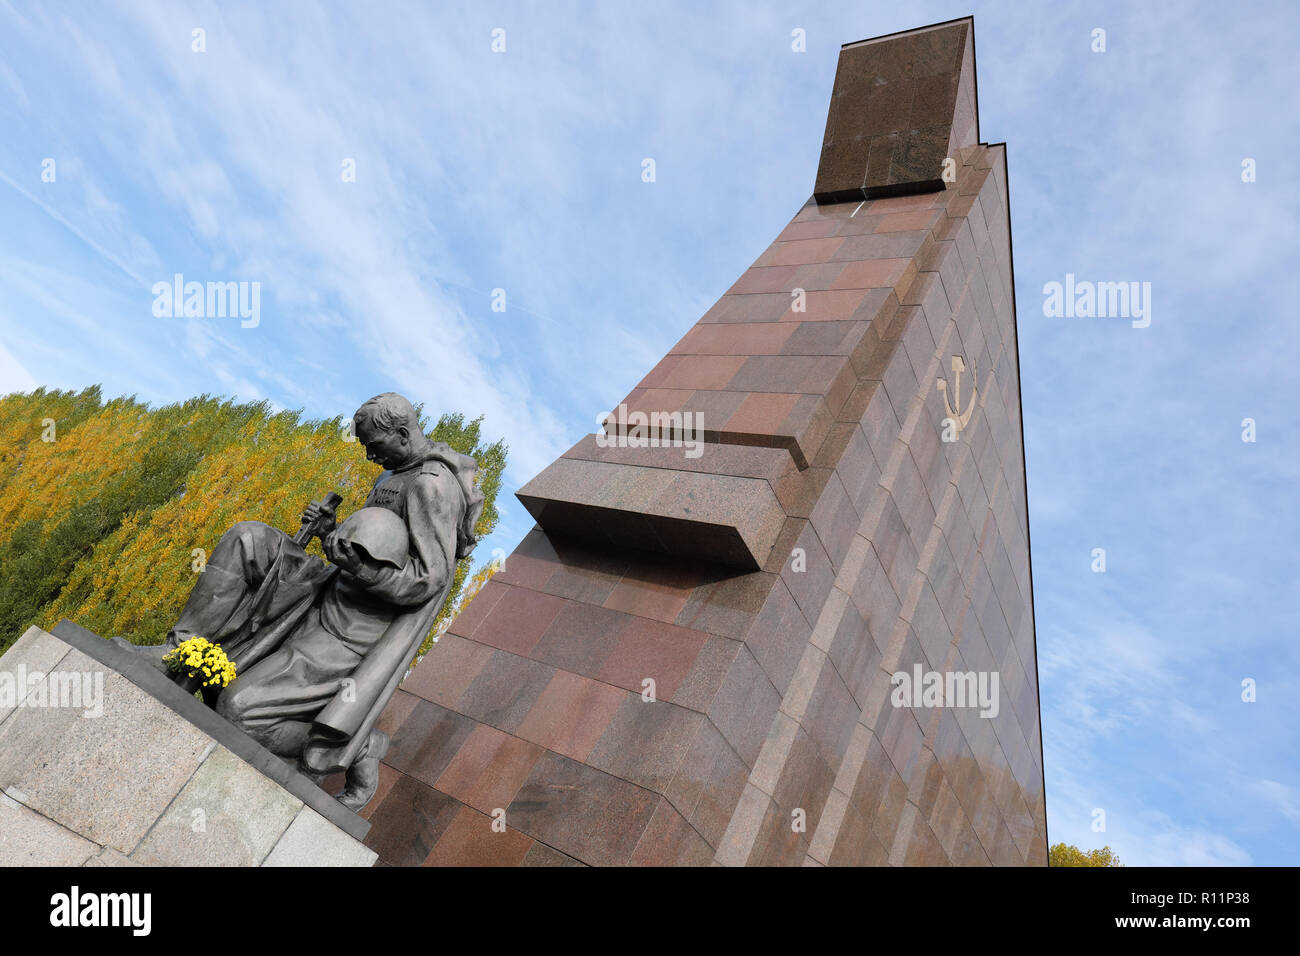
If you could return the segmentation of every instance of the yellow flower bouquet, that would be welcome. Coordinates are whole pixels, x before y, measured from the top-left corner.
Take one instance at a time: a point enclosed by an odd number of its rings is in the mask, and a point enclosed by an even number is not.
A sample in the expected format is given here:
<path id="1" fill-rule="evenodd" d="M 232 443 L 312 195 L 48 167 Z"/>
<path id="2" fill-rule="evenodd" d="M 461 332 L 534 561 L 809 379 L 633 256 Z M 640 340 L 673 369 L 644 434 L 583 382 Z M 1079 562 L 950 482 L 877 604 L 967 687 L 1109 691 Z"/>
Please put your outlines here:
<path id="1" fill-rule="evenodd" d="M 198 683 L 199 688 L 225 688 L 236 678 L 236 665 L 228 659 L 221 646 L 201 637 L 193 637 L 182 642 L 162 659 L 170 671 L 176 674 L 184 673 L 187 678 L 201 678 Z"/>

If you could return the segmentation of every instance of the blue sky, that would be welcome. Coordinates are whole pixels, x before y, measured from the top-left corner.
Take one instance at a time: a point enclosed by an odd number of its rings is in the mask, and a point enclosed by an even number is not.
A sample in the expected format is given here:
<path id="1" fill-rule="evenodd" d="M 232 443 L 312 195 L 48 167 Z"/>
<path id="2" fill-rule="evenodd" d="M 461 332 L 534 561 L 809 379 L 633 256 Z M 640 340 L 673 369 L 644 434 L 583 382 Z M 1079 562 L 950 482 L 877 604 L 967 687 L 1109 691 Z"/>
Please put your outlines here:
<path id="1" fill-rule="evenodd" d="M 1050 837 L 1088 847 L 1110 844 L 1128 864 L 1291 864 L 1300 862 L 1300 713 L 1295 410 L 1300 403 L 1298 186 L 1296 9 L 1280 4 L 860 3 L 604 4 L 0 3 L 0 392 L 96 384 L 158 404 L 215 392 L 333 417 L 392 387 L 436 410 L 477 413 L 512 449 L 506 484 L 511 493 L 592 427 L 757 257 L 811 194 L 839 44 L 974 13 L 982 138 L 1008 143 Z M 1152 324 L 1043 316 L 1043 283 L 1077 278 L 1151 282 Z M 261 282 L 261 320 L 155 318 L 151 286 L 180 272 L 189 280 Z M 532 523 L 511 496 L 488 548 L 512 549 Z M 793 29 L 806 30 L 807 53 L 790 50 Z M 506 30 L 506 53 L 491 52 L 493 28 Z M 1257 442 L 1240 440 L 1245 417 L 1257 422 Z M 1257 182 L 1240 180 L 1245 157 L 1256 160 Z M 640 180 L 645 157 L 656 160 L 656 183 Z M 1105 53 L 1090 50 L 1096 27 L 1107 30 Z M 1107 550 L 1106 573 L 1090 570 L 1097 547 Z M 1241 701 L 1244 678 L 1257 682 L 1257 701 Z M 506 312 L 490 309 L 495 288 L 506 290 Z M 193 29 L 205 29 L 206 52 L 192 51 Z M 44 159 L 55 159 L 55 182 L 41 181 Z M 1106 811 L 1106 832 L 1090 829 L 1096 808 Z M 344 160 L 356 160 L 356 182 L 343 182 Z"/>

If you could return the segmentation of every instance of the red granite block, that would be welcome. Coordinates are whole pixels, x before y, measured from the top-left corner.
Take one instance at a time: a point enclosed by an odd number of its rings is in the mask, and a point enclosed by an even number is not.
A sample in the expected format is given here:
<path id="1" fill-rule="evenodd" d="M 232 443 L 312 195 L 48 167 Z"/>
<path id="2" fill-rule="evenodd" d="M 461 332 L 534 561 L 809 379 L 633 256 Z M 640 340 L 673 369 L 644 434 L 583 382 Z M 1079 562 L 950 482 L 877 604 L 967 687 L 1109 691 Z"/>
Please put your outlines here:
<path id="1" fill-rule="evenodd" d="M 449 632 L 464 637 L 471 637 L 476 627 L 505 595 L 510 589 L 505 583 L 489 580 L 470 603 L 452 621 Z"/>
<path id="2" fill-rule="evenodd" d="M 882 390 L 878 381 L 871 381 L 859 380 L 843 405 L 839 410 L 836 417 L 838 421 L 859 422 L 866 415 L 878 390 Z M 889 409 L 889 417 L 893 418 L 893 412 L 886 399 L 877 404 Z"/>
<path id="3" fill-rule="evenodd" d="M 800 821 L 805 835 L 814 833 L 819 822 L 835 778 L 835 772 L 819 752 L 816 744 L 802 727 L 797 727 L 773 794 L 773 800 L 785 813 L 786 820 L 793 826 L 796 811 L 801 812 Z"/>
<path id="4" fill-rule="evenodd" d="M 781 696 L 747 647 L 741 647 L 733 663 L 714 698 L 708 716 L 747 768 L 752 767 L 767 736 L 773 716 L 779 707 Z"/>
<path id="5" fill-rule="evenodd" d="M 793 298 L 787 298 L 786 302 L 787 308 L 780 317 L 781 322 L 820 322 L 843 321 L 853 319 L 869 296 L 874 295 L 878 297 L 884 294 L 879 290 L 847 289 L 849 290 L 823 290 L 806 292 L 802 301 L 803 311 L 796 311 Z"/>
<path id="6" fill-rule="evenodd" d="M 908 320 L 908 310 L 898 304 L 897 297 L 891 292 L 890 301 L 875 322 L 873 322 L 861 341 L 850 357 L 860 380 L 881 380 L 889 363 L 898 349 L 898 343 Z M 850 417 L 840 414 L 841 419 L 854 420 Z"/>
<path id="7" fill-rule="evenodd" d="M 833 469 L 814 465 L 801 471 L 786 475 L 772 483 L 772 487 L 786 513 L 789 518 L 805 519 L 809 517 L 827 483 L 834 473 Z M 789 551 L 781 552 L 788 557 Z M 790 546 L 795 546 L 792 539 Z"/>
<path id="8" fill-rule="evenodd" d="M 728 385 L 747 360 L 744 355 L 684 355 L 664 380 L 664 387 L 671 389 L 721 389 Z M 657 411 L 647 403 L 648 396 L 644 396 L 638 407 Z M 675 405 L 666 411 L 675 410 L 680 405 Z"/>
<path id="9" fill-rule="evenodd" d="M 800 722 L 803 729 L 816 745 L 823 761 L 830 767 L 838 768 L 848 750 L 861 709 L 835 666 L 823 667 Z M 871 641 L 864 633 L 858 633 L 859 644 L 870 645 Z"/>
<path id="10" fill-rule="evenodd" d="M 777 321 L 788 309 L 792 298 L 786 291 L 763 294 L 726 294 L 700 319 L 700 323 L 765 323 Z"/>
<path id="11" fill-rule="evenodd" d="M 825 416 L 825 428 L 820 435 L 823 441 L 831 423 L 836 417 L 835 413 L 841 408 L 856 386 L 858 379 L 851 362 L 846 357 L 834 356 L 834 364 L 827 363 L 823 366 L 827 373 L 834 372 L 827 387 L 823 382 L 806 382 L 805 387 L 810 391 L 819 386 L 825 388 L 821 405 L 818 411 Z M 809 457 L 813 457 L 817 449 L 808 437 Z"/>
<path id="12" fill-rule="evenodd" d="M 482 643 L 517 654 L 526 655 L 530 652 L 565 604 L 562 598 L 519 587 L 511 587 L 475 630 L 474 639 Z"/>
<path id="13" fill-rule="evenodd" d="M 755 614 L 760 610 L 773 581 L 774 575 L 762 572 L 747 574 L 725 575 L 716 580 L 702 584 L 693 591 L 674 622 L 680 626 L 740 640 Z"/>
<path id="14" fill-rule="evenodd" d="M 589 865 L 610 866 L 624 865 L 629 861 L 661 798 L 652 792 L 557 754 L 548 753 L 538 763 L 507 811 L 507 820 L 517 829 L 550 846 Z"/>
<path id="15" fill-rule="evenodd" d="M 681 361 L 681 355 L 670 353 L 658 362 L 642 379 L 637 385 L 644 388 L 655 388 L 664 386 L 665 380 L 669 374 Z"/>
<path id="16" fill-rule="evenodd" d="M 634 561 L 604 603 L 605 607 L 670 623 L 674 621 L 694 589 L 709 578 L 709 569 L 679 561 L 667 561 L 645 558 Z"/>
<path id="17" fill-rule="evenodd" d="M 935 225 L 943 214 L 942 210 L 930 208 L 925 208 L 893 213 L 886 216 L 875 229 L 875 233 L 903 232 L 930 228 Z"/>
<path id="18" fill-rule="evenodd" d="M 371 828 L 363 842 L 377 853 L 381 862 L 395 866 L 418 866 L 424 862 L 461 807 L 459 801 L 402 773 L 370 817 Z"/>
<path id="19" fill-rule="evenodd" d="M 661 799 L 657 805 L 653 815 L 629 862 L 633 866 L 707 866 L 713 861 L 713 850 L 700 835 L 673 807 L 667 800 Z"/>
<path id="20" fill-rule="evenodd" d="M 403 690 L 445 707 L 452 708 L 496 652 L 492 647 L 447 633 L 443 635 L 426 656 L 402 684 Z"/>
<path id="21" fill-rule="evenodd" d="M 1022 866 L 1025 862 L 1017 849 L 1011 833 L 1004 822 L 999 821 L 995 834 L 993 846 L 986 849 L 995 866 Z"/>
<path id="22" fill-rule="evenodd" d="M 464 715 L 421 699 L 393 734 L 385 762 L 394 768 L 431 786 L 433 785 L 474 728 L 474 721 Z"/>
<path id="23" fill-rule="evenodd" d="M 479 722 L 513 733 L 531 709 L 538 697 L 554 675 L 556 668 L 498 649 L 458 701 L 457 710 Z"/>
<path id="24" fill-rule="evenodd" d="M 659 793 L 665 793 L 692 743 L 699 727 L 706 719 L 702 714 L 679 707 L 664 700 L 648 701 L 637 695 L 624 695 L 621 705 L 599 740 L 584 761 L 587 765 Z"/>
<path id="25" fill-rule="evenodd" d="M 436 781 L 436 788 L 488 815 L 496 809 L 507 807 L 543 752 L 542 748 L 527 741 L 479 723 L 473 730 Z"/>
<path id="26" fill-rule="evenodd" d="M 618 633 L 630 618 L 626 613 L 586 603 L 570 601 L 566 603 L 531 653 L 534 658 L 567 671 L 593 677 L 613 647 Z"/>
<path id="27" fill-rule="evenodd" d="M 868 321 L 830 321 L 826 322 L 811 322 L 789 323 L 789 334 L 781 349 L 783 355 L 825 355 L 846 356 L 851 355 L 869 326 Z"/>
<path id="28" fill-rule="evenodd" d="M 654 679 L 656 696 L 662 700 L 670 699 L 691 668 L 707 637 L 704 633 L 641 617 L 629 617 L 618 633 L 596 676 L 599 680 L 641 694 L 645 679 Z"/>
<path id="29" fill-rule="evenodd" d="M 836 251 L 844 239 L 835 237 L 782 241 L 774 242 L 756 262 L 755 266 L 782 266 L 824 262 L 833 258 Z"/>
<path id="30" fill-rule="evenodd" d="M 866 702 L 871 682 L 878 677 L 878 672 L 882 659 L 882 654 L 868 627 L 866 618 L 850 600 L 845 606 L 839 625 L 833 637 L 828 656 L 834 669 L 859 708 Z"/>
<path id="31" fill-rule="evenodd" d="M 782 393 L 825 394 L 827 387 L 841 368 L 848 365 L 846 357 L 830 355 L 765 355 L 748 357 L 728 384 L 728 388 L 757 393 Z"/>
<path id="32" fill-rule="evenodd" d="M 425 866 L 517 866 L 521 864 L 534 842 L 530 837 L 509 828 L 499 832 L 493 829 L 493 818 L 463 805 L 447 827 L 424 863 Z"/>
<path id="33" fill-rule="evenodd" d="M 524 867 L 582 867 L 586 865 L 542 843 L 534 842 L 520 865 Z"/>
<path id="34" fill-rule="evenodd" d="M 694 416 L 693 428 L 702 429 L 704 441 L 715 442 L 719 425 L 730 417 L 743 399 L 742 394 L 711 389 L 696 389 L 682 399 L 680 409 L 668 410 L 674 412 L 679 410 L 684 414 L 690 411 Z M 669 447 L 660 451 L 661 461 L 656 464 L 661 467 L 690 467 L 690 462 L 695 459 L 688 458 L 681 447 Z M 664 437 L 661 428 L 653 427 L 651 431 Z M 670 422 L 671 429 L 677 428 L 676 422 Z M 696 436 L 679 436 L 701 438 L 697 430 Z M 673 463 L 664 463 L 671 458 Z M 706 447 L 705 452 L 713 451 Z"/>
<path id="35" fill-rule="evenodd" d="M 778 692 L 784 695 L 795 672 L 811 631 L 811 626 L 783 580 L 773 587 L 762 610 L 745 636 L 745 645 Z M 804 547 L 815 547 L 824 565 L 817 572 L 818 581 L 811 587 L 818 587 L 832 577 L 819 544 L 815 544 L 815 534 L 801 540 Z M 801 586 L 799 573 L 791 573 L 788 578 L 783 574 L 785 580 L 796 579 L 795 587 L 801 587 L 801 594 L 807 590 Z M 817 559 L 811 556 L 808 563 L 812 567 Z"/>
<path id="36" fill-rule="evenodd" d="M 707 714 L 713 699 L 738 651 L 739 641 L 723 637 L 709 636 L 705 641 L 690 670 L 671 698 L 671 703 Z"/>
<path id="37" fill-rule="evenodd" d="M 833 284 L 833 289 L 873 289 L 885 287 L 893 287 L 902 277 L 911 260 L 907 258 L 890 258 L 888 259 L 870 259 L 846 263 Z"/>
<path id="38" fill-rule="evenodd" d="M 871 232 L 847 238 L 837 251 L 836 258 L 847 261 L 859 260 L 876 261 L 887 261 L 897 259 L 908 261 L 923 257 L 930 234 L 928 230 L 920 229 L 907 231 L 881 232 Z"/>
<path id="39" fill-rule="evenodd" d="M 923 817 L 918 813 L 914 820 L 911 835 L 906 844 L 904 866 L 947 866 L 951 864 L 939 840 Z"/>
<path id="40" fill-rule="evenodd" d="M 816 457 L 812 461 L 812 467 L 827 468 L 834 469 L 839 461 L 840 457 L 851 440 L 853 432 L 857 429 L 856 423 L 841 421 L 837 420 L 830 425 L 826 437 L 818 449 Z"/>
<path id="41" fill-rule="evenodd" d="M 809 522 L 815 531 L 833 570 L 838 572 L 847 553 L 861 519 L 845 491 L 837 475 L 832 475 L 812 512 Z"/>
<path id="42" fill-rule="evenodd" d="M 395 732 L 410 714 L 418 702 L 418 697 L 399 688 L 384 708 L 375 724 L 375 729 L 391 735 Z"/>
<path id="43" fill-rule="evenodd" d="M 712 847 L 717 847 L 748 779 L 749 770 L 711 721 L 703 721 L 700 726 L 665 795 Z"/>
<path id="44" fill-rule="evenodd" d="M 836 235 L 839 225 L 839 219 L 834 217 L 802 221 L 795 220 L 782 231 L 777 237 L 777 241 L 792 241 L 824 238 Z"/>
<path id="45" fill-rule="evenodd" d="M 837 461 L 836 470 L 855 513 L 861 516 L 866 515 L 868 502 L 876 490 L 882 472 L 872 453 L 864 432 L 859 424 L 852 424 L 849 440 Z"/>
<path id="46" fill-rule="evenodd" d="M 746 271 L 728 291 L 727 295 L 738 295 L 758 293 L 772 293 L 788 290 L 799 266 L 777 266 L 768 268 L 754 267 Z"/>
<path id="47" fill-rule="evenodd" d="M 828 863 L 831 866 L 884 866 L 888 864 L 889 850 L 872 831 L 870 824 L 855 807 L 849 806 L 838 831 Z"/>
<path id="48" fill-rule="evenodd" d="M 910 454 L 900 457 L 890 490 L 891 497 L 897 506 L 911 541 L 913 550 L 918 556 L 923 552 L 935 519 L 935 512 L 921 475 Z M 915 569 L 915 564 L 908 571 Z"/>
<path id="49" fill-rule="evenodd" d="M 696 355 L 756 355 L 781 353 L 786 342 L 795 330 L 780 323 L 747 323 L 743 324 L 707 324 L 694 326 L 673 349 L 677 356 Z"/>
<path id="50" fill-rule="evenodd" d="M 882 376 L 882 382 L 897 416 L 900 422 L 905 422 L 912 402 L 919 392 L 919 382 L 916 371 L 906 353 L 905 349 L 895 348 Z"/>
<path id="51" fill-rule="evenodd" d="M 547 536 L 539 529 L 534 529 L 523 540 L 494 575 L 491 580 L 501 584 L 513 585 L 534 590 L 544 590 L 547 581 L 560 565 L 559 559 Z"/>
<path id="52" fill-rule="evenodd" d="M 926 209 L 930 209 L 941 203 L 944 193 L 926 192 L 910 195 L 876 198 L 868 201 L 863 211 L 870 215 L 882 215 Z"/>
<path id="53" fill-rule="evenodd" d="M 398 780 L 405 776 L 382 761 L 379 768 L 379 781 L 374 795 L 370 802 L 357 813 L 365 819 L 370 820 L 383 803 Z M 347 775 L 340 773 L 328 776 L 320 788 L 328 793 L 336 794 L 341 792 L 345 785 Z"/>
<path id="54" fill-rule="evenodd" d="M 787 291 L 802 289 L 809 291 L 822 291 L 832 289 L 836 280 L 845 267 L 844 262 L 822 262 L 793 267 L 795 271 L 784 283 L 783 288 Z"/>
<path id="55" fill-rule="evenodd" d="M 800 468 L 807 467 L 809 460 L 814 457 L 835 418 L 828 404 L 834 395 L 803 394 L 797 401 L 778 429 L 778 436 L 790 436 L 789 445 L 782 441 Z M 846 361 L 841 369 L 847 379 L 849 366 Z M 843 397 L 847 398 L 851 391 L 846 391 Z"/>
<path id="56" fill-rule="evenodd" d="M 564 671 L 558 671 L 540 695 L 515 732 L 522 737 L 576 760 L 585 760 L 628 694 L 624 691 L 604 683 Z"/>
<path id="57" fill-rule="evenodd" d="M 687 458 L 677 449 L 665 447 L 599 447 L 593 434 L 581 440 L 562 457 L 568 458 L 661 468 L 675 471 L 759 478 L 775 481 L 794 468 L 789 453 L 783 449 L 765 448 L 759 446 L 709 443 L 698 458 Z M 737 407 L 745 395 L 741 393 L 712 392 L 699 394 L 735 396 Z M 554 592 L 553 582 L 548 584 L 546 591 Z"/>
<path id="58" fill-rule="evenodd" d="M 808 849 L 806 834 L 794 830 L 792 815 L 772 801 L 756 837 L 746 865 L 764 867 L 801 865 Z"/>
<path id="59" fill-rule="evenodd" d="M 779 427 L 794 407 L 798 399 L 798 395 L 767 392 L 749 394 L 744 398 L 739 408 L 723 427 L 725 433 L 736 433 L 752 435 L 775 435 Z"/>
<path id="60" fill-rule="evenodd" d="M 599 605 L 607 598 L 630 565 L 630 558 L 602 550 L 593 549 L 581 543 L 557 539 L 553 542 L 562 563 L 548 581 L 546 592 L 577 602 Z"/>
<path id="61" fill-rule="evenodd" d="M 909 780 L 920 756 L 924 735 L 916 715 L 910 707 L 894 706 L 891 701 L 884 709 L 875 728 L 877 736 L 899 776 L 905 781 Z"/>
<path id="62" fill-rule="evenodd" d="M 639 411 L 648 414 L 655 412 L 670 413 L 682 409 L 693 394 L 695 387 L 676 388 L 654 387 L 645 388 L 637 387 L 619 404 L 626 404 L 629 413 Z M 604 429 L 608 433 L 616 426 L 608 421 Z"/>
<path id="63" fill-rule="evenodd" d="M 964 587 L 945 537 L 941 537 L 937 542 L 935 554 L 925 572 L 939 604 L 940 610 L 951 632 L 956 630 L 962 603 L 965 598 Z"/>

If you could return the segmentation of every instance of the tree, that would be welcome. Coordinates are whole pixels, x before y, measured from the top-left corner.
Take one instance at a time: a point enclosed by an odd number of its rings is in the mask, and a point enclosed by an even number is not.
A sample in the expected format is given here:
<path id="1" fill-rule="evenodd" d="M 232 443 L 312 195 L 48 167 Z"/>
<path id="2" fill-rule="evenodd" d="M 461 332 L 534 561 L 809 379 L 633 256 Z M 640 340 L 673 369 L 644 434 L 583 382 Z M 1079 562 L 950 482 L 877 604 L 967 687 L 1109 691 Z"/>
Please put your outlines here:
<path id="1" fill-rule="evenodd" d="M 1109 846 L 1088 851 L 1082 851 L 1078 847 L 1061 842 L 1049 848 L 1049 867 L 1119 867 L 1124 866 Z"/>

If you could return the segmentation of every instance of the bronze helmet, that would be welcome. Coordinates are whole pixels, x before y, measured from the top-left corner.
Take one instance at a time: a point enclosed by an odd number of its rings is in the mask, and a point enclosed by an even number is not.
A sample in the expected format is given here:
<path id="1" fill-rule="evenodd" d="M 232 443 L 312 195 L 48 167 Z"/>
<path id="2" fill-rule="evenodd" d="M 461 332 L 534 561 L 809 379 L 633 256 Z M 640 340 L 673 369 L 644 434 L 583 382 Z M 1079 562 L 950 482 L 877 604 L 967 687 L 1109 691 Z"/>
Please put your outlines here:
<path id="1" fill-rule="evenodd" d="M 337 530 L 338 537 L 348 541 L 355 547 L 363 550 L 368 557 L 377 562 L 390 564 L 399 568 L 404 566 L 408 557 L 409 543 L 408 533 L 404 523 L 395 513 L 384 508 L 371 506 L 362 508 L 354 512 L 341 522 Z"/>

